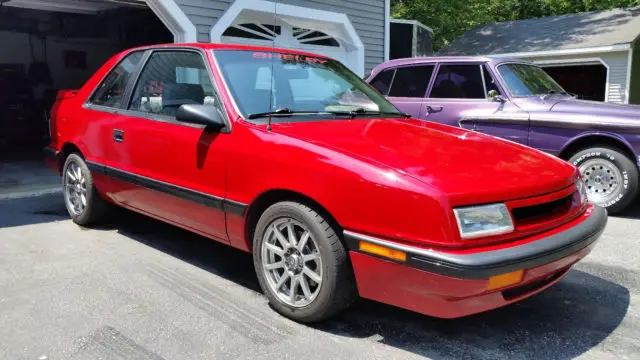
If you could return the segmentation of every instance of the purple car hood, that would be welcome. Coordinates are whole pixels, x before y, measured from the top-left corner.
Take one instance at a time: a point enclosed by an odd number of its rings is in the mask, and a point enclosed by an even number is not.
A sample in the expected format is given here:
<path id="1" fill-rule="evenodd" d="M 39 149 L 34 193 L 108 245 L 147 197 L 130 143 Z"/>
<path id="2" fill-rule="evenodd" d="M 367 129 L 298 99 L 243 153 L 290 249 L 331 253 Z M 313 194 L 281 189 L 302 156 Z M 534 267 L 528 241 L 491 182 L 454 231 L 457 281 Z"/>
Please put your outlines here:
<path id="1" fill-rule="evenodd" d="M 609 103 L 571 99 L 563 99 L 556 102 L 550 109 L 551 112 L 566 113 L 580 114 L 600 116 L 610 117 L 631 118 L 640 120 L 640 106 L 636 105 L 629 105 Z"/>

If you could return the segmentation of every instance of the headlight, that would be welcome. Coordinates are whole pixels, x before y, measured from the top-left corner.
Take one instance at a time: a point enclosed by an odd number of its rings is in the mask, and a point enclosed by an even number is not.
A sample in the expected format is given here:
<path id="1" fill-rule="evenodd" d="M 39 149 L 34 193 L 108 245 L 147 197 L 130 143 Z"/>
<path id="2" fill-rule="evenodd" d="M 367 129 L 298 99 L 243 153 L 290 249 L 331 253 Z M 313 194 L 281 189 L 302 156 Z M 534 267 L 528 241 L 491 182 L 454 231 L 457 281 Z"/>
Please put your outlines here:
<path id="1" fill-rule="evenodd" d="M 456 218 L 461 237 L 465 239 L 494 235 L 511 232 L 514 228 L 508 209 L 504 204 L 491 204 L 493 205 L 478 206 L 454 209 L 454 213 Z"/>
<path id="2" fill-rule="evenodd" d="M 586 185 L 583 180 L 580 177 L 575 180 L 575 184 L 578 192 L 579 192 L 580 198 L 581 203 L 584 204 L 588 202 L 588 198 L 586 190 Z"/>

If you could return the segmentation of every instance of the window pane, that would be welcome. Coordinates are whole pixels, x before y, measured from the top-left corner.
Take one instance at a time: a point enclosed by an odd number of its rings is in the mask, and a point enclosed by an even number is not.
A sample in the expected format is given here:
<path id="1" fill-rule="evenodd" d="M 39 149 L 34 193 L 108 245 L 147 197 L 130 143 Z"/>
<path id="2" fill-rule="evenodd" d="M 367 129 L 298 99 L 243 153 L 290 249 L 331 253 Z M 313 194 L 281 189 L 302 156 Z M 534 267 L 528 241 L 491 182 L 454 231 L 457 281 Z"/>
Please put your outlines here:
<path id="1" fill-rule="evenodd" d="M 388 94 L 393 77 L 395 69 L 388 69 L 390 70 L 385 70 L 381 72 L 371 81 L 371 85 L 381 93 L 381 94 L 386 95 Z"/>
<path id="2" fill-rule="evenodd" d="M 389 96 L 396 97 L 401 97 L 424 98 L 433 70 L 433 66 L 416 66 L 414 67 L 405 67 L 397 69 L 389 94 Z"/>
<path id="3" fill-rule="evenodd" d="M 130 54 L 121 61 L 106 77 L 98 87 L 91 100 L 90 99 L 91 104 L 113 107 L 119 107 L 122 102 L 122 98 L 129 79 L 139 63 L 143 55 L 143 52 L 135 52 Z"/>
<path id="4" fill-rule="evenodd" d="M 533 65 L 521 64 L 505 64 L 498 66 L 498 71 L 509 89 L 513 96 L 533 96 L 542 95 L 554 92 L 559 93 L 564 93 L 564 90 L 542 69 Z"/>
<path id="5" fill-rule="evenodd" d="M 201 55 L 193 52 L 171 51 L 173 52 L 157 52 L 153 53 L 141 74 L 134 91 L 130 109 L 152 113 L 174 116 L 180 106 L 186 104 L 216 104 L 216 99 L 210 77 Z"/>
<path id="6" fill-rule="evenodd" d="M 432 98 L 478 99 L 482 99 L 486 98 L 479 65 L 441 65 L 430 96 Z"/>
<path id="7" fill-rule="evenodd" d="M 485 82 L 486 87 L 486 91 L 487 97 L 490 90 L 495 90 L 498 94 L 502 94 L 501 93 L 494 79 L 490 73 L 484 65 L 483 67 L 483 71 Z"/>
<path id="8" fill-rule="evenodd" d="M 343 118 L 331 113 L 356 111 L 365 112 L 385 112 L 402 116 L 386 99 L 343 65 L 336 61 L 318 57 L 272 52 L 259 52 L 236 50 L 216 50 L 214 53 L 229 89 L 241 112 L 247 118 L 280 109 L 286 109 L 291 112 L 304 114 L 291 116 L 273 117 L 271 121 L 294 121 L 311 116 L 320 116 L 324 119 L 329 118 Z M 260 116 L 248 120 L 258 122 L 266 122 L 269 116 Z"/>

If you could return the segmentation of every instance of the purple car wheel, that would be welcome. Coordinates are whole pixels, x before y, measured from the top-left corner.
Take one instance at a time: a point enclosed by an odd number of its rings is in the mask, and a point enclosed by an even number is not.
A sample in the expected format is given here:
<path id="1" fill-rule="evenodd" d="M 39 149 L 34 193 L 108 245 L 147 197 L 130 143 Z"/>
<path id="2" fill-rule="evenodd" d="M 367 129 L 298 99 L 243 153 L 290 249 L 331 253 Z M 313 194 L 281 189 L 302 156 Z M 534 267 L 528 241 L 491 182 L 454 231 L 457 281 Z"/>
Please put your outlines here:
<path id="1" fill-rule="evenodd" d="M 585 183 L 589 200 L 595 204 L 607 208 L 608 212 L 613 214 L 621 211 L 627 207 L 635 198 L 638 186 L 638 170 L 635 164 L 622 152 L 616 149 L 603 146 L 585 149 L 578 152 L 571 157 L 569 162 L 577 166 Z"/>

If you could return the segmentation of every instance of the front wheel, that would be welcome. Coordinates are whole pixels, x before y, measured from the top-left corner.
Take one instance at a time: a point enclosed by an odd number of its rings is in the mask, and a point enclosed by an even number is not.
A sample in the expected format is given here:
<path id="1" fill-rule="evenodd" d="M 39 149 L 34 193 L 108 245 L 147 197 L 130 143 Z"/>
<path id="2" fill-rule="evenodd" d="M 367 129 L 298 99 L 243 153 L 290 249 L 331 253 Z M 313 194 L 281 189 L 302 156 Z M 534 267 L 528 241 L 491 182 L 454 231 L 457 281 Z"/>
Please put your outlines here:
<path id="1" fill-rule="evenodd" d="M 346 308 L 357 297 L 353 274 L 347 252 L 338 236 L 338 229 L 319 213 L 307 205 L 295 202 L 282 202 L 273 205 L 266 210 L 259 219 L 254 236 L 253 256 L 256 273 L 262 289 L 274 309 L 283 315 L 296 321 L 308 323 L 323 320 Z"/>
<path id="2" fill-rule="evenodd" d="M 573 155 L 568 161 L 578 168 L 585 183 L 589 200 L 595 204 L 606 208 L 611 215 L 623 210 L 633 201 L 637 194 L 639 179 L 638 170 L 634 162 L 620 151 L 614 148 L 602 146 L 584 149 Z"/>

